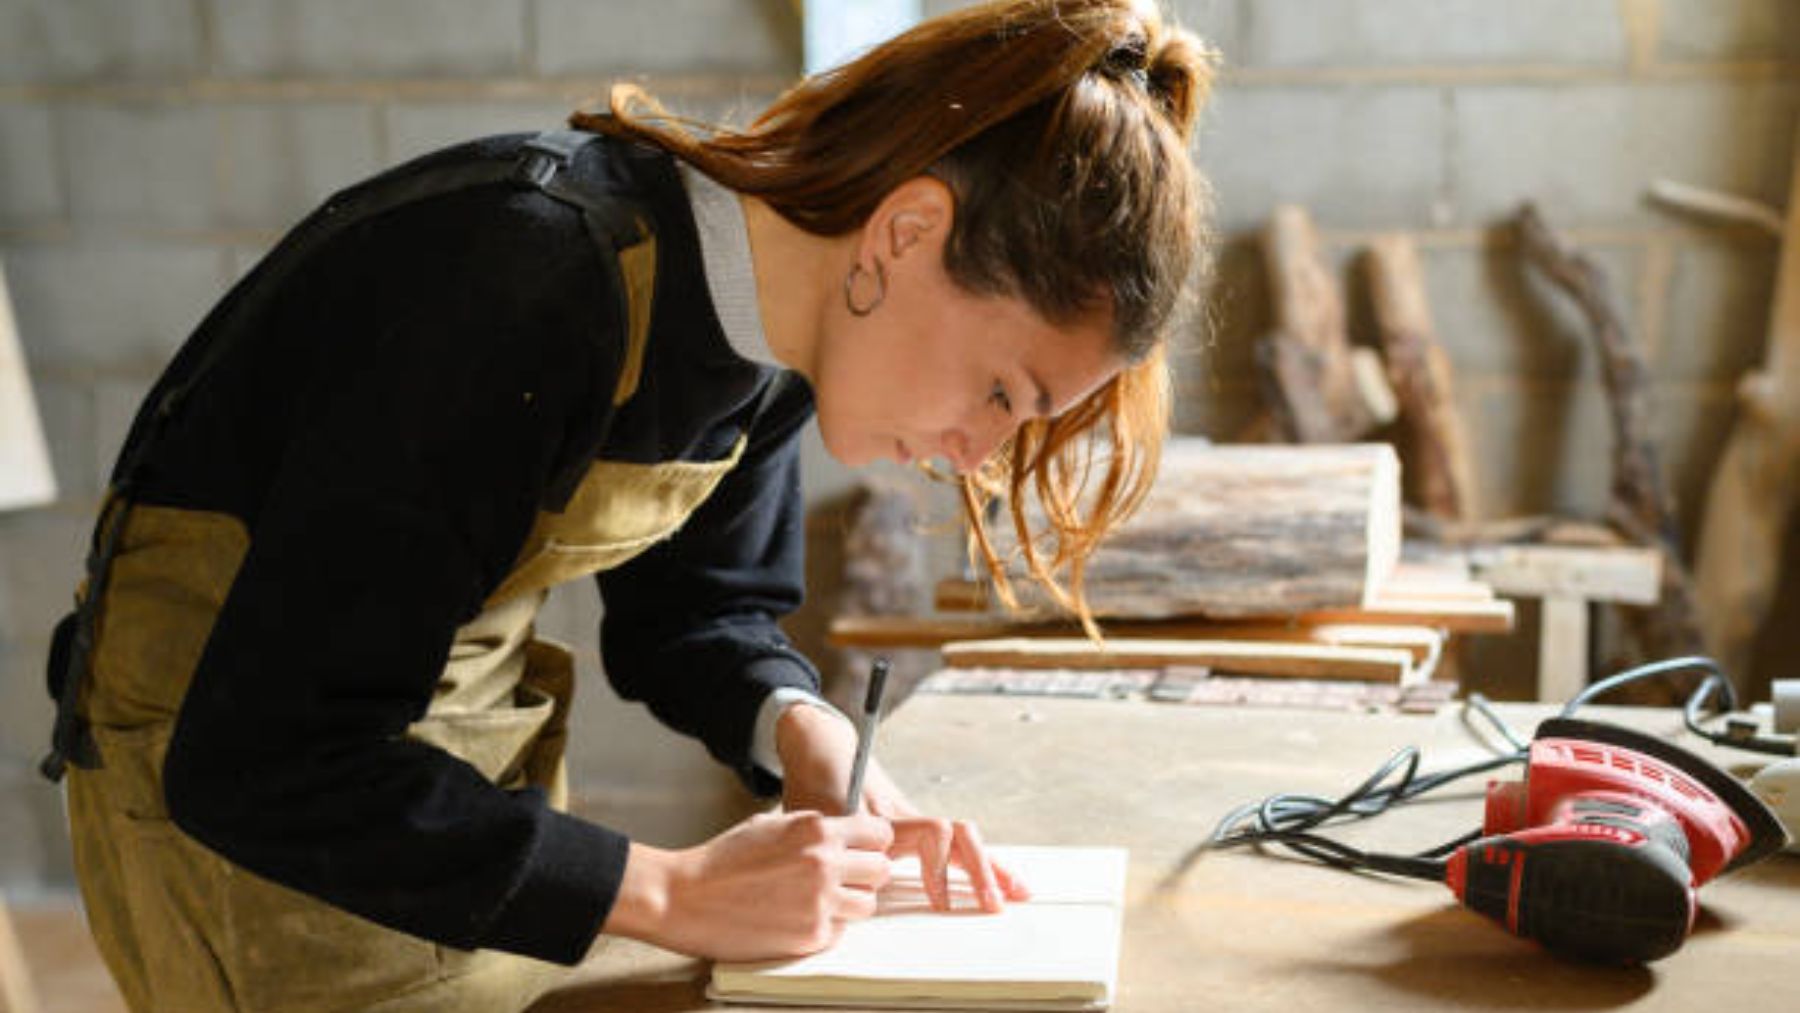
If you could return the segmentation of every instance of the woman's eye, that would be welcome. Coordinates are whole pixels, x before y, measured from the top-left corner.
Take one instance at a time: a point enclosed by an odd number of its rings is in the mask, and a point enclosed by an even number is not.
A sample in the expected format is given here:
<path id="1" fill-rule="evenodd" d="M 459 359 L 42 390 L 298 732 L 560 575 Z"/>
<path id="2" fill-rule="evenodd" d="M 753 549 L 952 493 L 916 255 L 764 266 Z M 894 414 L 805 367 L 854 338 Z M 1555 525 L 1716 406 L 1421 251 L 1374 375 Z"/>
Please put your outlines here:
<path id="1" fill-rule="evenodd" d="M 989 398 L 990 403 L 997 405 L 1003 412 L 1010 416 L 1012 412 L 1012 404 L 1009 396 L 1002 382 L 996 380 L 990 393 Z"/>

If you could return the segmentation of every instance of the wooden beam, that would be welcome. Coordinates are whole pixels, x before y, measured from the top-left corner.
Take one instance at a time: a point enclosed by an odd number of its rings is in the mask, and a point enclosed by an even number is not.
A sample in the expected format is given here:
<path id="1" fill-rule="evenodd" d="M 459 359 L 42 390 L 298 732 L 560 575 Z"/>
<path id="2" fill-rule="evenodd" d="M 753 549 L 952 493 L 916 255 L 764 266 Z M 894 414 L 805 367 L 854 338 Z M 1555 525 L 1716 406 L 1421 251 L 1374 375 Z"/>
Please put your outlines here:
<path id="1" fill-rule="evenodd" d="M 0 897 L 0 1013 L 39 1013 L 40 1007 L 25 958 L 4 899 Z"/>
<path id="2" fill-rule="evenodd" d="M 1016 638 L 996 640 L 955 642 L 943 645 L 944 660 L 950 667 L 1111 669 L 1116 668 L 1161 668 L 1171 666 L 1207 666 L 1219 672 L 1232 674 L 1403 683 L 1412 680 L 1414 669 L 1409 652 L 1397 649 L 1345 647 L 1239 641 L 1116 640 L 1100 647 L 1085 639 Z"/>
<path id="3" fill-rule="evenodd" d="M 1482 581 L 1502 595 L 1517 597 L 1561 597 L 1649 606 L 1658 602 L 1662 577 L 1663 553 L 1655 548 L 1586 549 L 1549 546 L 1505 546 L 1470 551 L 1471 563 Z"/>
<path id="4" fill-rule="evenodd" d="M 1564 702 L 1576 695 L 1588 684 L 1589 602 L 1576 596 L 1552 596 L 1544 599 L 1542 608 L 1538 678 L 1538 700 L 1549 702 Z"/>

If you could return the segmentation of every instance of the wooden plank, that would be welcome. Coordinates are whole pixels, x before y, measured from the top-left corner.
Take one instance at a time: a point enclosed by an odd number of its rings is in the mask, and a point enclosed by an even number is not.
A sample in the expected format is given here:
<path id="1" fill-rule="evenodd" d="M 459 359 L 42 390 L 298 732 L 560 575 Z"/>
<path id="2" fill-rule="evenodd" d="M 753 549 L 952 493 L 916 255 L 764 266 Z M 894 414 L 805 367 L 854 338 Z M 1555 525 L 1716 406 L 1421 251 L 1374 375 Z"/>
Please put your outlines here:
<path id="1" fill-rule="evenodd" d="M 954 642 L 943 645 L 944 662 L 951 667 L 1044 668 L 1098 669 L 1103 668 L 1152 668 L 1202 665 L 1233 674 L 1338 679 L 1402 683 L 1412 679 L 1411 655 L 1405 650 L 1235 641 L 1114 640 L 1100 646 L 1079 638 L 1011 638 L 995 640 Z"/>
<path id="2" fill-rule="evenodd" d="M 1577 694 L 1588 682 L 1589 603 L 1577 596 L 1551 596 L 1543 601 L 1538 678 L 1538 700 L 1548 702 L 1564 702 Z"/>
<path id="3" fill-rule="evenodd" d="M 1125 639 L 1232 640 L 1391 648 L 1405 650 L 1417 665 L 1440 653 L 1446 634 L 1441 630 L 1420 626 L 1348 625 L 1341 624 L 1312 626 L 1268 623 L 1222 623 L 1199 620 L 1156 621 L 1103 623 L 1102 632 L 1109 641 Z M 1038 623 L 985 616 L 894 617 L 841 616 L 831 622 L 827 642 L 838 647 L 869 649 L 937 648 L 952 641 L 1028 636 L 1079 636 L 1080 630 L 1074 623 Z"/>
<path id="4" fill-rule="evenodd" d="M 1342 624 L 1373 625 L 1425 626 L 1463 633 L 1507 633 L 1514 627 L 1514 608 L 1511 602 L 1502 599 L 1475 601 L 1424 601 L 1383 597 L 1357 608 L 1327 609 L 1309 609 L 1278 617 L 1282 622 L 1304 625 Z M 969 583 L 953 580 L 940 583 L 939 599 L 973 596 L 969 587 L 944 586 Z M 1021 620 L 1035 615 L 1041 620 L 1046 613 L 1026 610 L 1020 614 Z"/>
<path id="5" fill-rule="evenodd" d="M 4 273 L 0 269 L 0 510 L 39 506 L 55 501 L 57 490 L 8 293 Z"/>
<path id="6" fill-rule="evenodd" d="M 1471 561 L 1481 579 L 1501 594 L 1516 597 L 1562 597 L 1640 605 L 1653 605 L 1659 600 L 1662 578 L 1663 553 L 1653 548 L 1590 549 L 1549 546 L 1503 546 L 1470 551 Z"/>
<path id="7" fill-rule="evenodd" d="M 0 1013 L 39 1013 L 40 1008 L 22 948 L 4 899 L 0 897 Z"/>

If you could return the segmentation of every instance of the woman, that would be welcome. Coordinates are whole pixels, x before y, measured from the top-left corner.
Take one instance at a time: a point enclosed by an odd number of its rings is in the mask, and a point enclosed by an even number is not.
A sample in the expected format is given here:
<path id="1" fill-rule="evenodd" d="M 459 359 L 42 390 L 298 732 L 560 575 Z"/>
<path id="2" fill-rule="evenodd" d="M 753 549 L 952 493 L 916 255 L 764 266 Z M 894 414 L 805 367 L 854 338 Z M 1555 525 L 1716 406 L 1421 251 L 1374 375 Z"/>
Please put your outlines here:
<path id="1" fill-rule="evenodd" d="M 1144 491 L 1167 418 L 1162 336 L 1195 266 L 1204 193 L 1184 146 L 1210 72 L 1196 41 L 1126 0 L 1019 0 L 943 16 L 787 93 L 748 129 L 698 139 L 636 112 L 631 89 L 552 136 L 491 138 L 428 156 L 339 194 L 301 225 L 207 317 L 145 403 L 116 469 L 80 611 L 59 629 L 57 756 L 70 762 L 69 804 L 83 893 L 100 948 L 134 1009 L 521 1009 L 605 936 L 629 936 L 700 957 L 761 958 L 815 951 L 872 910 L 891 854 L 919 853 L 940 907 L 949 865 L 965 869 L 989 911 L 1026 889 L 988 861 L 972 826 L 922 817 L 876 767 L 860 813 L 838 817 L 856 734 L 817 698 L 818 676 L 774 625 L 802 594 L 796 434 L 815 407 L 828 451 L 847 463 L 944 459 L 960 473 L 977 539 L 985 490 L 1008 485 L 1021 535 L 1028 490 L 1043 501 L 1054 551 L 1024 540 L 1032 573 L 1080 611 L 1080 560 Z M 563 813 L 562 750 L 572 671 L 567 651 L 530 635 L 548 587 L 595 573 L 606 605 L 601 644 L 609 680 L 784 805 L 686 851 L 659 850 Z M 1107 436 L 1087 497 L 1077 498 L 1093 432 Z"/>

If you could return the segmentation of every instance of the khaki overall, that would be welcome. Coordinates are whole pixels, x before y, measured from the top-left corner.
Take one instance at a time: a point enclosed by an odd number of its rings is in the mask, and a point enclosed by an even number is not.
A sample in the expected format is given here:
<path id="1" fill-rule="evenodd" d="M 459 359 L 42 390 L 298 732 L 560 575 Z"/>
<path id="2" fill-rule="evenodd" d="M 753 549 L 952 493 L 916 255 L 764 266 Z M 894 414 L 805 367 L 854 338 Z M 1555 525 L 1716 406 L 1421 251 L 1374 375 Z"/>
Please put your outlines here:
<path id="1" fill-rule="evenodd" d="M 92 932 L 131 1009 L 188 1012 L 223 1010 L 505 1011 L 523 1009 L 567 972 L 560 966 L 500 952 L 457 950 L 385 928 L 235 866 L 173 826 L 164 805 L 161 770 L 173 723 L 207 638 L 250 542 L 239 519 L 218 513 L 134 505 L 125 524 L 97 631 L 92 673 L 81 700 L 104 766 L 69 770 L 68 801 L 76 865 Z M 426 715 L 408 733 L 465 760 L 501 787 L 541 786 L 558 809 L 568 804 L 563 752 L 574 676 L 568 649 L 534 637 L 534 618 L 552 586 L 619 565 L 675 531 L 711 492 L 743 452 L 742 437 L 729 456 L 718 462 L 643 464 L 596 461 L 563 511 L 540 514 L 517 561 L 477 618 L 458 630 Z M 619 253 L 629 294 L 628 357 L 612 401 L 620 405 L 636 390 L 648 328 L 655 239 Z"/>

